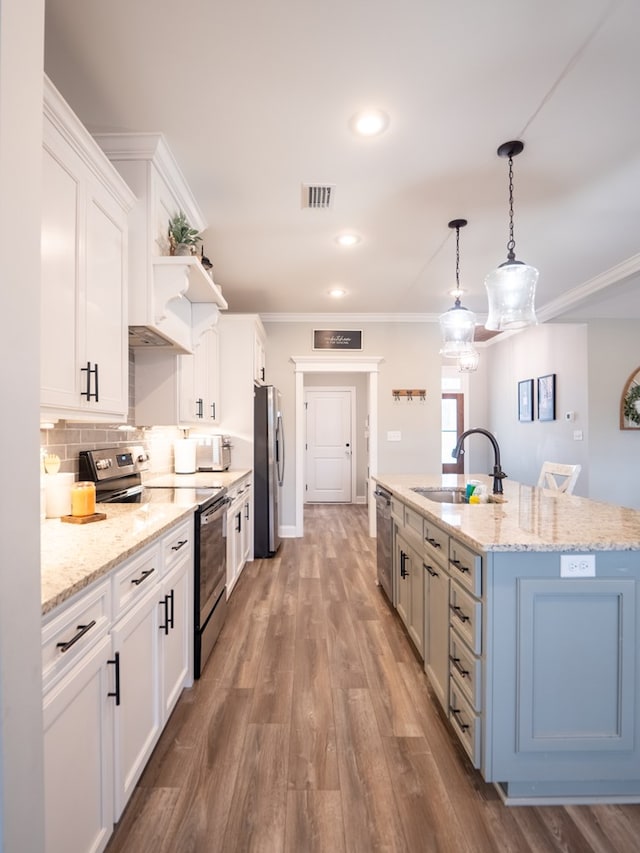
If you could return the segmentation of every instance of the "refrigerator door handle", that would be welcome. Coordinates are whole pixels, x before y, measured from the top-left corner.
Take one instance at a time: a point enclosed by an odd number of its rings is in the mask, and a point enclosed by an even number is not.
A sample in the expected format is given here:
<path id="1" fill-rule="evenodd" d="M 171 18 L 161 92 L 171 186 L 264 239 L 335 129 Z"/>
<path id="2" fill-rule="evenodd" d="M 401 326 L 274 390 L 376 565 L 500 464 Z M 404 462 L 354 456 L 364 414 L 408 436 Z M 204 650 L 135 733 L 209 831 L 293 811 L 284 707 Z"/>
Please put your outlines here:
<path id="1" fill-rule="evenodd" d="M 283 485 L 285 465 L 285 444 L 283 423 L 281 414 L 279 411 L 277 415 L 276 436 L 276 458 L 278 482 L 279 486 Z"/>

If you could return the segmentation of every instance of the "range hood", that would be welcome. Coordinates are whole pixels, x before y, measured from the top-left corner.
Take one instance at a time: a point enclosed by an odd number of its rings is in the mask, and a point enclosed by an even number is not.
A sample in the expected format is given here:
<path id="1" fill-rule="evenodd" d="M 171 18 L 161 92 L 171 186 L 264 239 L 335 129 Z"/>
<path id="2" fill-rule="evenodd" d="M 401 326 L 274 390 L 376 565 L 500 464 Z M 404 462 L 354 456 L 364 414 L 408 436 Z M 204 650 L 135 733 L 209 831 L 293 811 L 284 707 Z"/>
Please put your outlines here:
<path id="1" fill-rule="evenodd" d="M 199 319 L 206 314 L 214 324 L 220 311 L 228 307 L 220 289 L 196 256 L 170 256 L 167 231 L 169 220 L 179 211 L 183 211 L 192 227 L 201 233 L 206 226 L 202 213 L 162 134 L 154 133 L 133 134 L 132 133 L 95 134 L 95 139 L 137 197 L 137 201 L 130 216 L 129 243 L 129 342 L 131 347 L 170 349 L 178 353 L 193 353 L 193 305 L 201 306 L 196 313 Z"/>

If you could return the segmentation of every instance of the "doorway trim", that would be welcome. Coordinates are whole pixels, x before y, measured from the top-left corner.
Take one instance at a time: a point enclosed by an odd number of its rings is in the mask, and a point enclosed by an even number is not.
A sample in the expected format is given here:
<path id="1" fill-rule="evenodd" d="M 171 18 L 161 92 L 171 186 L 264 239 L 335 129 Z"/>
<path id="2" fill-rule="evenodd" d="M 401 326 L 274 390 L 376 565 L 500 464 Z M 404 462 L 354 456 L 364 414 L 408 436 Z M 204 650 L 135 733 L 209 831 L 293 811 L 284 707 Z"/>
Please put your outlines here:
<path id="1" fill-rule="evenodd" d="M 356 499 L 356 462 L 358 449 L 357 448 L 357 435 L 355 435 L 356 423 L 356 404 L 357 390 L 355 386 L 338 386 L 334 385 L 320 386 L 311 385 L 313 386 L 304 386 L 305 399 L 308 392 L 349 392 L 350 420 L 350 487 L 349 502 L 354 503 Z M 305 428 L 305 443 L 306 447 L 305 460 L 305 498 L 306 496 L 306 486 L 308 482 L 308 472 L 307 468 L 308 456 L 308 432 Z M 305 426 L 308 427 L 308 408 L 307 406 L 305 417 Z M 308 502 L 304 499 L 304 503 Z"/>
<path id="2" fill-rule="evenodd" d="M 369 437 L 368 450 L 368 475 L 367 479 L 369 536 L 375 536 L 375 502 L 372 497 L 373 485 L 371 477 L 377 473 L 378 449 L 378 373 L 383 357 L 353 358 L 331 355 L 333 356 L 292 356 L 291 360 L 295 367 L 295 428 L 296 432 L 295 447 L 296 472 L 295 477 L 295 513 L 296 517 L 295 532 L 296 537 L 302 537 L 304 532 L 304 446 L 305 442 L 304 427 L 304 377 L 306 373 L 367 373 L 369 378 L 367 408 Z"/>

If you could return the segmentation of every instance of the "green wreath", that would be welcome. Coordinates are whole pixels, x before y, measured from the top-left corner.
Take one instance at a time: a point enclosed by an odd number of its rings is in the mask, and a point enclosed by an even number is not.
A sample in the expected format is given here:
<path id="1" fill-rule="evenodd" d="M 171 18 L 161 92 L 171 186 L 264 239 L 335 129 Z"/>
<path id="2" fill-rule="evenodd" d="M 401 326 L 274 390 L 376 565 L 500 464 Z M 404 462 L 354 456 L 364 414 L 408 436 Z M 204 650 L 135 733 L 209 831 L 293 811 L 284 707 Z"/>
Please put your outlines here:
<path id="1" fill-rule="evenodd" d="M 640 414 L 635 406 L 636 402 L 640 401 L 640 385 L 633 385 L 625 395 L 623 407 L 624 416 L 635 424 L 640 426 Z"/>

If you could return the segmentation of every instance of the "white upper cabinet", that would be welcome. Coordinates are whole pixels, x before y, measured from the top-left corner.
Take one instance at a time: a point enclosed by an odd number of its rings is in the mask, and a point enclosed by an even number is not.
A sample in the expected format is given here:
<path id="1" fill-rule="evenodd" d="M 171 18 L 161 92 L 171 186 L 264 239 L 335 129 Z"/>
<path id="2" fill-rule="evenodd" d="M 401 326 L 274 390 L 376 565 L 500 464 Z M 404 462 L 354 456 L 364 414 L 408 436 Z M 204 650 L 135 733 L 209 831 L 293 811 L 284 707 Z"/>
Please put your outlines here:
<path id="1" fill-rule="evenodd" d="M 41 345 L 41 407 L 43 418 L 100 421 L 126 420 L 128 408 L 128 341 L 127 337 L 128 213 L 135 201 L 132 193 L 51 83 L 45 78 L 43 143 Z"/>
<path id="2" fill-rule="evenodd" d="M 201 232 L 206 226 L 202 213 L 162 134 L 140 134 L 99 134 L 95 138 L 118 171 L 138 197 L 131 219 L 129 263 L 130 280 L 129 303 L 130 346 L 140 349 L 170 349 L 180 353 L 192 353 L 198 338 L 192 334 L 192 305 L 199 303 L 207 305 L 213 314 L 228 307 L 220 290 L 195 256 L 169 257 L 168 222 L 177 212 L 183 211 L 192 227 Z"/>

